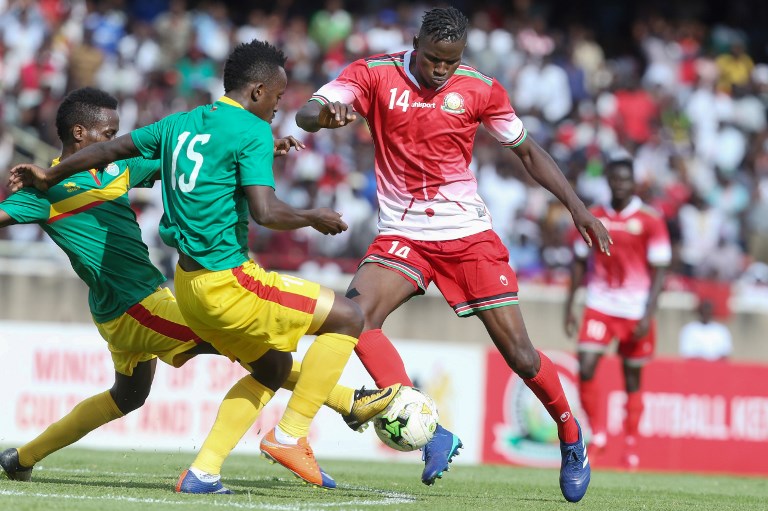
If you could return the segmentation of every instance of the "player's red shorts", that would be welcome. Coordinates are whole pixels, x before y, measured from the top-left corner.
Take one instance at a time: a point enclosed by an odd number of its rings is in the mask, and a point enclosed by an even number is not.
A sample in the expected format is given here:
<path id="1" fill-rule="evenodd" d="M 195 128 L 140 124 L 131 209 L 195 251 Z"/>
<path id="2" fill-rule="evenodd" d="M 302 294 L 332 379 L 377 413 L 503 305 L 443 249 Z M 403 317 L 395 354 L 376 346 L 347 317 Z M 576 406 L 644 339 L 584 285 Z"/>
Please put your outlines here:
<path id="1" fill-rule="evenodd" d="M 584 312 L 582 323 L 578 338 L 579 351 L 584 351 L 604 353 L 613 339 L 617 339 L 619 343 L 618 354 L 629 363 L 635 365 L 642 365 L 651 358 L 655 349 L 656 339 L 656 323 L 652 320 L 648 333 L 642 338 L 635 341 L 632 338 L 633 330 L 640 320 L 628 319 L 607 315 L 587 307 Z"/>
<path id="2" fill-rule="evenodd" d="M 385 235 L 377 236 L 360 264 L 373 263 L 398 272 L 411 282 L 419 294 L 423 294 L 429 285 L 433 281 L 456 314 L 461 317 L 471 316 L 482 310 L 518 304 L 518 285 L 515 273 L 509 265 L 509 253 L 493 230 L 489 230 L 463 238 L 443 241 L 418 241 L 399 236 Z"/>

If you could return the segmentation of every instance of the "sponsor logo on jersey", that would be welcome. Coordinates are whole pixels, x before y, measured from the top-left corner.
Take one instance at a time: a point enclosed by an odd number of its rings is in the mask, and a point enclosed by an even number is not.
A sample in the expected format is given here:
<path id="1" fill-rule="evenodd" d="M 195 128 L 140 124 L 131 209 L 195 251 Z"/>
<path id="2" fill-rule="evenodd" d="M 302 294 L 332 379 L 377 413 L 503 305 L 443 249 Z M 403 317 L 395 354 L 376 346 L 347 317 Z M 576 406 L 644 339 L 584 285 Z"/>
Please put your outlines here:
<path id="1" fill-rule="evenodd" d="M 465 112 L 464 105 L 464 99 L 462 95 L 455 92 L 451 92 L 444 97 L 443 104 L 441 107 L 442 110 L 453 114 L 461 114 Z"/>
<path id="2" fill-rule="evenodd" d="M 64 189 L 69 193 L 75 192 L 76 191 L 80 189 L 80 188 L 76 183 L 72 182 L 68 182 L 63 184 Z"/>
<path id="3" fill-rule="evenodd" d="M 120 170 L 118 166 L 118 165 L 113 162 L 108 165 L 105 169 L 106 173 L 112 176 L 116 176 L 119 174 Z"/>
<path id="4" fill-rule="evenodd" d="M 428 108 L 432 109 L 436 108 L 436 104 L 434 103 L 428 103 L 424 102 L 414 101 L 411 105 L 412 108 Z"/>

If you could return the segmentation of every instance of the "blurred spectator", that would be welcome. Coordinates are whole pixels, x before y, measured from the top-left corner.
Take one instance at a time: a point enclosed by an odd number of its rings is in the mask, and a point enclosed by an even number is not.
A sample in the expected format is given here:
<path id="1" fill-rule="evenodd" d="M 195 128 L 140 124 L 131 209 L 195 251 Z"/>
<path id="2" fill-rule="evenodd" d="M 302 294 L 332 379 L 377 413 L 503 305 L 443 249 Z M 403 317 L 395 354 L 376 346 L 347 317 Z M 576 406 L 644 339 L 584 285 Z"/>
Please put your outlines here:
<path id="1" fill-rule="evenodd" d="M 68 90 L 71 90 L 87 86 L 93 86 L 96 82 L 96 76 L 105 59 L 105 55 L 103 51 L 93 43 L 93 30 L 85 28 L 83 35 L 83 42 L 74 47 L 69 58 L 69 77 L 67 85 Z"/>
<path id="2" fill-rule="evenodd" d="M 193 34 L 192 16 L 187 10 L 187 0 L 171 0 L 168 11 L 159 15 L 154 22 L 155 31 L 154 33 L 160 48 L 161 61 L 160 66 L 165 67 L 173 66 L 175 62 L 186 54 L 192 40 Z"/>
<path id="3" fill-rule="evenodd" d="M 754 67 L 754 63 L 750 56 L 746 53 L 744 43 L 740 39 L 732 42 L 728 52 L 721 55 L 715 60 L 719 70 L 719 78 L 718 85 L 720 89 L 726 92 L 730 92 L 734 86 L 743 86 L 747 84 Z"/>
<path id="4" fill-rule="evenodd" d="M 679 350 L 682 357 L 691 359 L 716 360 L 723 360 L 730 356 L 732 351 L 732 340 L 731 335 L 727 327 L 713 320 L 713 303 L 707 300 L 702 300 L 697 307 L 698 319 L 687 324 L 681 329 L 679 337 Z"/>
<path id="5" fill-rule="evenodd" d="M 718 247 L 723 231 L 725 220 L 721 211 L 710 207 L 698 193 L 693 193 L 688 203 L 681 207 L 679 213 L 680 233 L 681 237 L 680 258 L 683 264 L 683 272 L 690 276 L 703 276 L 699 268 L 706 255 Z"/>
<path id="6" fill-rule="evenodd" d="M 350 35 L 353 25 L 353 19 L 349 12 L 344 9 L 342 0 L 326 0 L 325 8 L 316 12 L 311 16 L 309 26 L 309 35 L 319 46 L 325 52 L 343 41 Z"/>

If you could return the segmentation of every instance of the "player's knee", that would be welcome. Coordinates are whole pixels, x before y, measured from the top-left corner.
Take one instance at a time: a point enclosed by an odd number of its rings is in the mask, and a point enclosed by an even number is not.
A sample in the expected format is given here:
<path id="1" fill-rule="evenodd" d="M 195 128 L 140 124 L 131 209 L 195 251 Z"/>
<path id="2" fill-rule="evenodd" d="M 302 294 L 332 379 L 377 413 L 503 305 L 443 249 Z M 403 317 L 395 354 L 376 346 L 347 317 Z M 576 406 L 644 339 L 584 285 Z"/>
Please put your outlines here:
<path id="1" fill-rule="evenodd" d="M 270 389 L 275 391 L 281 387 L 290 374 L 293 362 L 291 353 L 270 350 L 258 360 L 249 364 L 252 370 L 251 376 L 263 385 Z"/>
<path id="2" fill-rule="evenodd" d="M 322 329 L 323 332 L 332 332 L 351 336 L 357 338 L 363 330 L 364 322 L 364 315 L 358 304 L 347 298 L 337 299 L 330 314 L 328 319 Z"/>
<path id="3" fill-rule="evenodd" d="M 143 406 L 150 392 L 151 387 L 151 383 L 146 385 L 130 386 L 125 386 L 117 384 L 109 391 L 117 407 L 123 414 L 127 414 Z"/>

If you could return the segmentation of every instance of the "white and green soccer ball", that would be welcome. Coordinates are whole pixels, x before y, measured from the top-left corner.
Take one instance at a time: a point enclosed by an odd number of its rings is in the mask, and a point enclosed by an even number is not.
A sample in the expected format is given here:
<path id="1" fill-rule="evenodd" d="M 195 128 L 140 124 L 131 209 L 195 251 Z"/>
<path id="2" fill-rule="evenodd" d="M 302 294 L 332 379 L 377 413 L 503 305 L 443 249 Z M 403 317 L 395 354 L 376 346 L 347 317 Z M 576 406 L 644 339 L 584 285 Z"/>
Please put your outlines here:
<path id="1" fill-rule="evenodd" d="M 436 403 L 429 396 L 411 387 L 403 386 L 387 408 L 373 420 L 375 432 L 384 444 L 396 450 L 405 452 L 419 449 L 428 443 L 434 435 L 439 419 Z"/>

